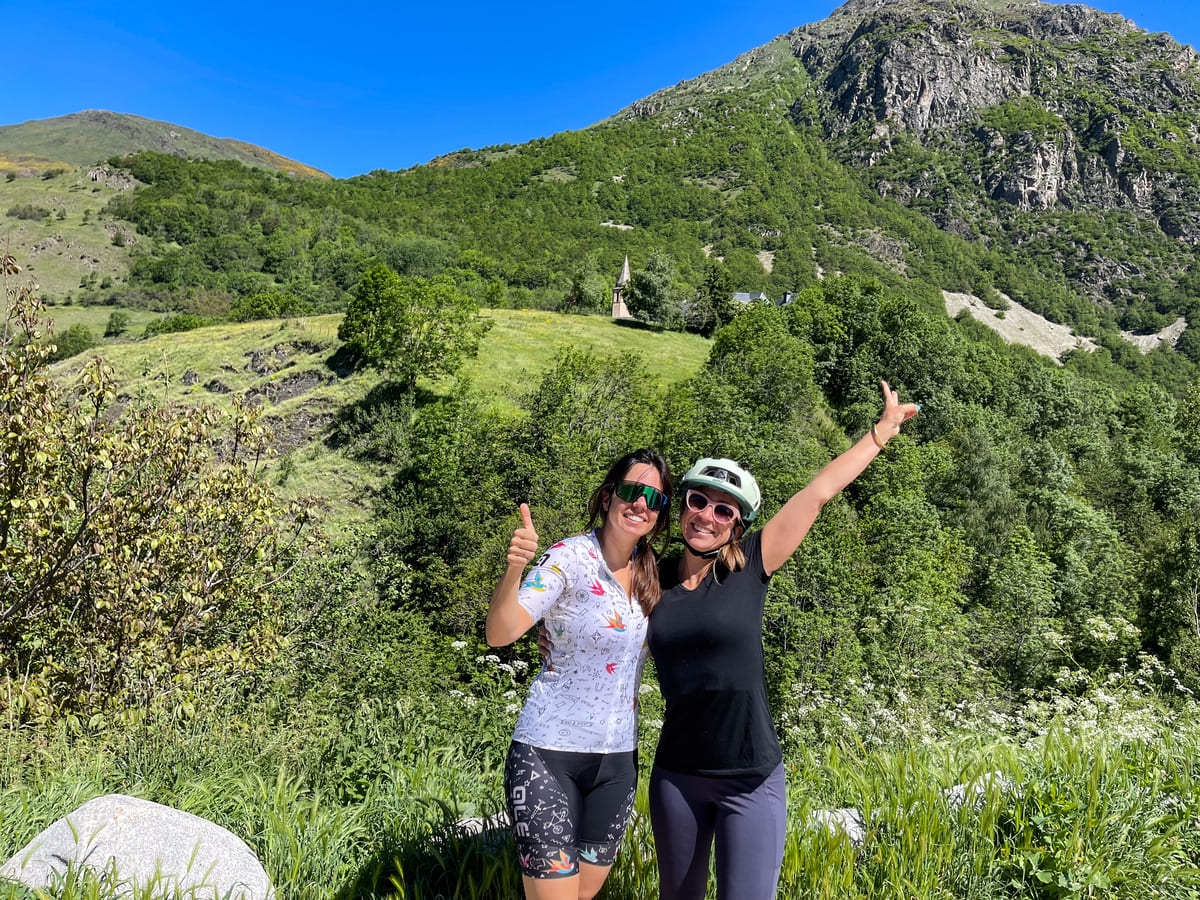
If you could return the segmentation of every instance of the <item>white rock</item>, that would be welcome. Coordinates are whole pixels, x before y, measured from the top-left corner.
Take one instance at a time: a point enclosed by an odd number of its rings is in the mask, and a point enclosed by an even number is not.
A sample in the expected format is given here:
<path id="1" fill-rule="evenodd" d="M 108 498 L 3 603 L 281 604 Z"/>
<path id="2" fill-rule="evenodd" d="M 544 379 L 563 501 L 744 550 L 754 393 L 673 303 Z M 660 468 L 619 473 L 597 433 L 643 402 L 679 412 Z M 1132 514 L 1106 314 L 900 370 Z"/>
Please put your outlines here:
<path id="1" fill-rule="evenodd" d="M 165 893 L 180 892 L 199 900 L 212 896 L 215 900 L 271 900 L 275 894 L 269 878 L 253 851 L 238 836 L 203 818 L 150 801 L 116 794 L 93 799 L 44 830 L 0 868 L 0 876 L 37 890 L 50 887 L 67 873 L 68 865 L 91 868 L 98 875 L 116 869 L 118 891 L 130 892 L 153 883 Z"/>

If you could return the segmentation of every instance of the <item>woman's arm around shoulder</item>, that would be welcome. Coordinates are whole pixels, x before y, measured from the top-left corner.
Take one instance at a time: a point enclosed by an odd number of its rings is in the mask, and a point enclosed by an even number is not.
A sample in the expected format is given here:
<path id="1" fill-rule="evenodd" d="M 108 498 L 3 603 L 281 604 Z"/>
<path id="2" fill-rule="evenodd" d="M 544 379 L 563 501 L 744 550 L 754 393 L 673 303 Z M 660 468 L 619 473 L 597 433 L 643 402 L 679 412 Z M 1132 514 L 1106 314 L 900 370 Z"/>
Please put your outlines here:
<path id="1" fill-rule="evenodd" d="M 533 526 L 528 505 L 523 503 L 519 506 L 523 523 L 514 531 L 507 556 L 508 565 L 492 595 L 486 620 L 485 630 L 487 643 L 493 647 L 505 646 L 514 642 L 533 625 L 533 617 L 519 604 L 519 592 L 524 569 L 536 554 L 538 538 Z"/>
<path id="2" fill-rule="evenodd" d="M 806 487 L 794 495 L 763 527 L 762 540 L 763 565 L 769 576 L 779 569 L 796 550 L 812 526 L 824 505 L 854 480 L 880 452 L 887 441 L 899 433 L 902 424 L 917 414 L 920 407 L 913 403 L 900 404 L 897 393 L 883 380 L 884 411 L 878 423 L 853 446 L 827 464 Z"/>

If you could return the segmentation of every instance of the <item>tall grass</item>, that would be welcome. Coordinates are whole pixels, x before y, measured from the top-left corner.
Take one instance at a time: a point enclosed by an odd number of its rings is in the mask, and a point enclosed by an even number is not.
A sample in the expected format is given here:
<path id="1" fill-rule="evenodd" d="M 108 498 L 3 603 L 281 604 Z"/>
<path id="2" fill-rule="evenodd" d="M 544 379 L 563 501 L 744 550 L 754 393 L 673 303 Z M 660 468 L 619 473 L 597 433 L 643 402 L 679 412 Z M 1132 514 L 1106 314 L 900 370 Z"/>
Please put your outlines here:
<path id="1" fill-rule="evenodd" d="M 111 791 L 132 794 L 199 814 L 241 835 L 258 854 L 281 898 L 498 898 L 520 896 L 520 879 L 510 838 L 502 828 L 470 836 L 454 826 L 464 816 L 490 816 L 501 809 L 500 760 L 471 737 L 472 721 L 450 704 L 402 702 L 366 704 L 349 712 L 263 709 L 236 717 L 215 713 L 204 721 L 163 722 L 98 737 L 34 732 L 10 725 L 0 737 L 0 858 L 8 858 L 43 828 L 91 798 Z M 1160 728 L 1130 737 L 1118 729 L 1080 729 L 1067 721 L 1030 740 L 980 734 L 878 748 L 849 742 L 806 748 L 788 758 L 789 822 L 779 896 L 834 900 L 1057 898 L 1194 898 L 1200 895 L 1200 723 L 1190 715 L 1160 719 Z M 657 897 L 657 874 L 643 778 L 626 842 L 602 896 L 614 900 Z M 45 896 L 100 899 L 112 895 L 104 880 L 75 872 Z M 814 810 L 857 809 L 865 828 L 861 840 L 813 821 Z M 0 888 L 0 897 L 33 897 L 21 888 Z M 497 708 L 480 704 L 472 715 L 497 716 Z"/>

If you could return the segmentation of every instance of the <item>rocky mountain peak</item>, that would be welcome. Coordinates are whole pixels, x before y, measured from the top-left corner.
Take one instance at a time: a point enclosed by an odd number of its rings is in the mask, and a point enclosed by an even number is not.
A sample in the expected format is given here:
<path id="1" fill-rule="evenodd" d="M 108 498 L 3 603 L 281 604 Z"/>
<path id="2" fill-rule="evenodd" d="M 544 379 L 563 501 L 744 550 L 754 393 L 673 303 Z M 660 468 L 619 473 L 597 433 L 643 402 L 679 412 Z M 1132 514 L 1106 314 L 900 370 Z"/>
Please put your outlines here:
<path id="1" fill-rule="evenodd" d="M 942 229 L 979 242 L 1001 233 L 1020 245 L 1070 225 L 1056 217 L 1119 218 L 1126 226 L 1151 231 L 1158 248 L 1138 263 L 1082 247 L 1073 258 L 1058 240 L 1052 252 L 1095 302 L 1108 304 L 1115 295 L 1136 293 L 1141 279 L 1155 275 L 1171 279 L 1188 268 L 1200 243 L 1200 55 L 1167 35 L 1147 33 L 1126 17 L 1080 4 L 1053 4 L 1027 0 L 849 0 L 824 20 L 796 28 L 719 69 L 658 92 L 624 110 L 618 117 L 655 119 L 663 128 L 691 129 L 696 121 L 741 108 L 791 120 L 780 125 L 821 132 L 829 152 L 861 174 L 880 195 L 913 206 Z M 1035 225 L 1022 218 L 1031 214 L 1041 217 Z"/>

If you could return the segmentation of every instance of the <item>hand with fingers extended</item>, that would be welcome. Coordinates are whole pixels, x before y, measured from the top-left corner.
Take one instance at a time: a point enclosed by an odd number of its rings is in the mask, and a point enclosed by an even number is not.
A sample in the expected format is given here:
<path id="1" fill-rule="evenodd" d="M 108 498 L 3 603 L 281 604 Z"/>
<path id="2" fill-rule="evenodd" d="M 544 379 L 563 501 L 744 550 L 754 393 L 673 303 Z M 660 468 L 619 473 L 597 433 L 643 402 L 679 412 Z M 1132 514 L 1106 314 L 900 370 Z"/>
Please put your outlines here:
<path id="1" fill-rule="evenodd" d="M 884 401 L 884 411 L 878 423 L 872 427 L 872 435 L 875 441 L 880 448 L 899 432 L 902 424 L 919 413 L 921 407 L 915 403 L 899 403 L 898 392 L 891 388 L 886 380 L 880 380 Z"/>
<path id="2" fill-rule="evenodd" d="M 539 625 L 538 634 L 538 647 L 539 655 L 547 671 L 553 671 L 553 657 L 554 643 L 546 626 L 543 623 Z"/>
<path id="3" fill-rule="evenodd" d="M 510 565 L 518 565 L 523 568 L 533 560 L 537 553 L 538 541 L 538 535 L 532 524 L 530 511 L 527 504 L 521 503 L 520 508 L 522 523 L 514 532 L 510 544 L 507 559 Z"/>

